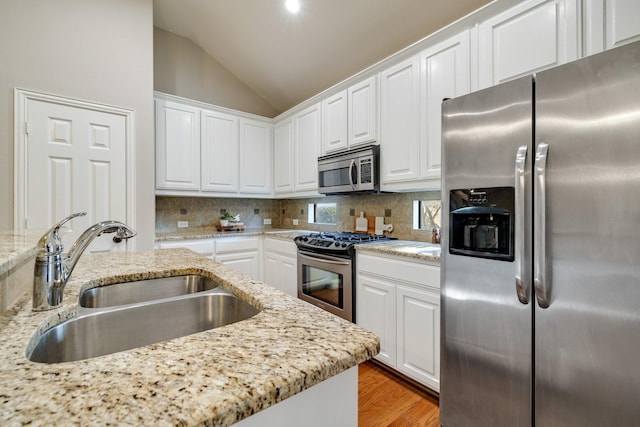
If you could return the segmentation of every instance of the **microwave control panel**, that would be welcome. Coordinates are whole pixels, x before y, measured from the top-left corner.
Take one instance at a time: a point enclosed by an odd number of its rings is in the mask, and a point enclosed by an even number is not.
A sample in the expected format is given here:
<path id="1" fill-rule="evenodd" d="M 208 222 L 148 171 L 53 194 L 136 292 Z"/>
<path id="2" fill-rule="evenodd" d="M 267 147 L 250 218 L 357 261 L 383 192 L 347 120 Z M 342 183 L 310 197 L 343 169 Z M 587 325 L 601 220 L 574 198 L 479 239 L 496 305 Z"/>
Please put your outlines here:
<path id="1" fill-rule="evenodd" d="M 359 163 L 360 175 L 360 183 L 364 184 L 373 183 L 373 166 L 372 164 L 373 160 L 371 156 L 366 158 L 360 159 Z"/>

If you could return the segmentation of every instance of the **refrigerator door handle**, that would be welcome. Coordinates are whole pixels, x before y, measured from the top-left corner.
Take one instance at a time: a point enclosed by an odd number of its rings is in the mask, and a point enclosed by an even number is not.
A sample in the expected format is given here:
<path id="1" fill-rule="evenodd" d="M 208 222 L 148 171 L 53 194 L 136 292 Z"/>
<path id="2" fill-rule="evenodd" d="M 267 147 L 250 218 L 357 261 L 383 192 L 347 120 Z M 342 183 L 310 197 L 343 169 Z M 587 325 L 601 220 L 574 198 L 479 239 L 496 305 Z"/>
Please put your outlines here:
<path id="1" fill-rule="evenodd" d="M 546 261 L 546 167 L 549 145 L 543 142 L 538 145 L 536 153 L 534 169 L 535 173 L 534 206 L 535 204 L 534 219 L 534 286 L 536 297 L 538 304 L 541 308 L 549 308 L 549 300 L 550 284 L 547 279 Z"/>
<path id="2" fill-rule="evenodd" d="M 521 303 L 525 305 L 529 303 L 529 287 L 526 280 L 524 268 L 525 246 L 525 180 L 527 149 L 527 145 L 523 145 L 518 148 L 515 163 L 515 206 L 516 210 L 515 221 L 515 265 L 516 273 L 515 277 L 517 297 Z"/>

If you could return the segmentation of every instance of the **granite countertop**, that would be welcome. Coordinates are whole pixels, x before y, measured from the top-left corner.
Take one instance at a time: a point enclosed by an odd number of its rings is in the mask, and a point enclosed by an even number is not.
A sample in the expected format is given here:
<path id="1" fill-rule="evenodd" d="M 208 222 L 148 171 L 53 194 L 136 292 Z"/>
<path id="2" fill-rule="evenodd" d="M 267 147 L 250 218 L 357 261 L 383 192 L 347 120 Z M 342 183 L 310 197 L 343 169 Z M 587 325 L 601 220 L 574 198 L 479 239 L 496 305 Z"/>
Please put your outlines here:
<path id="1" fill-rule="evenodd" d="M 14 267 L 19 265 L 26 260 L 36 255 L 36 246 L 39 239 L 43 234 L 42 230 L 37 232 L 33 231 L 22 232 L 0 231 L 0 275 L 8 272 Z"/>
<path id="2" fill-rule="evenodd" d="M 308 234 L 313 231 L 304 230 L 288 229 L 284 230 L 278 229 L 246 229 L 243 231 L 218 231 L 215 226 L 209 226 L 207 227 L 196 227 L 180 229 L 173 231 L 156 233 L 156 242 L 180 240 L 201 239 L 211 238 L 232 237 L 263 236 L 267 236 L 291 240 L 298 235 Z"/>
<path id="3" fill-rule="evenodd" d="M 441 248 L 440 244 L 436 244 L 424 242 L 401 240 L 394 240 L 392 241 L 386 241 L 378 243 L 373 243 L 360 245 L 356 245 L 356 251 L 363 252 L 380 253 L 384 254 L 409 257 L 434 262 L 440 262 L 440 256 Z"/>
<path id="4" fill-rule="evenodd" d="M 116 424 L 155 425 L 230 425 L 373 357 L 379 350 L 379 340 L 376 335 L 353 324 L 186 249 L 165 249 L 152 251 L 83 255 L 66 288 L 62 307 L 48 312 L 32 312 L 29 292 L 0 320 L 0 425 Z M 25 352 L 35 331 L 54 325 L 73 315 L 80 292 L 85 289 L 126 280 L 159 277 L 185 274 L 201 274 L 216 280 L 239 297 L 260 310 L 257 315 L 244 321 L 203 332 L 122 352 L 81 361 L 56 364 L 43 364 L 27 361 Z"/>
<path id="5" fill-rule="evenodd" d="M 317 233 L 317 231 L 300 230 L 294 229 L 289 230 L 269 229 L 250 229 L 240 232 L 220 232 L 213 226 L 209 227 L 187 228 L 165 233 L 156 233 L 156 242 L 177 240 L 198 239 L 228 237 L 253 236 L 266 236 L 284 239 L 285 240 L 292 240 L 297 236 L 312 233 Z M 440 245 L 431 243 L 415 241 L 401 240 L 393 240 L 376 243 L 371 243 L 360 245 L 356 245 L 356 250 L 368 252 L 388 254 L 392 255 L 409 257 L 434 262 L 440 262 Z"/>

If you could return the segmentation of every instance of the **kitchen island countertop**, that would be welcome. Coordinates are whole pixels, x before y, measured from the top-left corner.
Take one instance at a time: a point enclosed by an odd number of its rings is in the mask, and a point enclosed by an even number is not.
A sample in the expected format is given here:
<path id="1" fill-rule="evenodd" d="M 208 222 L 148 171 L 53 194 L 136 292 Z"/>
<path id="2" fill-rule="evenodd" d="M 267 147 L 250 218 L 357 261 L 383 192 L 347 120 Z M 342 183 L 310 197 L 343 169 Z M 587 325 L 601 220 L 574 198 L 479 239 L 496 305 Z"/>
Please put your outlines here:
<path id="1" fill-rule="evenodd" d="M 0 319 L 0 423 L 4 425 L 117 424 L 152 425 L 229 425 L 290 397 L 375 356 L 379 350 L 379 339 L 372 333 L 186 249 L 167 249 L 141 252 L 83 255 L 66 288 L 62 307 L 48 312 L 32 312 L 29 292 Z M 92 359 L 56 364 L 42 364 L 27 361 L 24 351 L 35 344 L 29 340 L 37 329 L 41 332 L 73 315 L 77 309 L 78 296 L 83 289 L 128 280 L 178 275 L 202 274 L 215 280 L 261 311 L 253 317 L 237 323 L 179 338 Z"/>

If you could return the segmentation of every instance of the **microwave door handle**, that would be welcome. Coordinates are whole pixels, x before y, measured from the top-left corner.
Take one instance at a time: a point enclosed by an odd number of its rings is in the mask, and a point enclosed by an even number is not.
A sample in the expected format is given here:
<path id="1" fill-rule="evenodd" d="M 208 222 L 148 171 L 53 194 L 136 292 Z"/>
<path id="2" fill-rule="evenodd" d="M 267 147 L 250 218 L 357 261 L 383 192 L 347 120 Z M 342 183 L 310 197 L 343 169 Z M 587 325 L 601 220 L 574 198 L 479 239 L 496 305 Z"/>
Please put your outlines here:
<path id="1" fill-rule="evenodd" d="M 356 177 L 357 179 L 357 174 L 356 159 L 352 159 L 349 168 L 349 181 L 351 186 L 354 191 L 356 188 L 353 175 L 353 172 L 355 169 L 356 173 Z"/>

